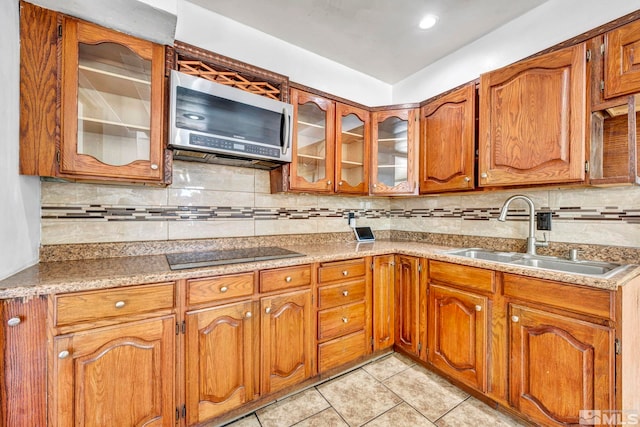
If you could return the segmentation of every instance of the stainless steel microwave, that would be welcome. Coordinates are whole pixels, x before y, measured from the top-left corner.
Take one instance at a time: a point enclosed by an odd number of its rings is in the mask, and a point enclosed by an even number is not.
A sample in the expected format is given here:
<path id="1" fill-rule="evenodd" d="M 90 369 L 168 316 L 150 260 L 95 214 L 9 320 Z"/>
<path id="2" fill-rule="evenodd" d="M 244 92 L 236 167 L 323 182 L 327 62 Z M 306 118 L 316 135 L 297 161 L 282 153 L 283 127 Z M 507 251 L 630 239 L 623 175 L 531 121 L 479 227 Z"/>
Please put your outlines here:
<path id="1" fill-rule="evenodd" d="M 170 137 L 169 146 L 174 149 L 174 158 L 179 159 L 269 169 L 291 161 L 292 122 L 293 110 L 292 105 L 173 70 L 170 79 Z"/>

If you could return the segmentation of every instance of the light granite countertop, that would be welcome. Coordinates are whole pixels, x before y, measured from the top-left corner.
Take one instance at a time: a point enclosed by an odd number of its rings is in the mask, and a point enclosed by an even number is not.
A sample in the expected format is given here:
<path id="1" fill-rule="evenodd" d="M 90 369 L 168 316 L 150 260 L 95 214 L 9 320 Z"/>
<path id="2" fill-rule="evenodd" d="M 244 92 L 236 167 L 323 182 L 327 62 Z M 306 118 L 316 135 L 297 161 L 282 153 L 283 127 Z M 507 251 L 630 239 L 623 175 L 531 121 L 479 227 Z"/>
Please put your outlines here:
<path id="1" fill-rule="evenodd" d="M 281 247 L 301 253 L 306 256 L 300 257 L 171 271 L 164 255 L 151 255 L 63 261 L 42 262 L 26 269 L 0 282 L 0 299 L 23 298 L 30 298 L 42 295 L 108 288 L 138 284 L 153 283 L 190 278 L 195 278 L 321 262 L 325 262 L 367 256 L 381 255 L 395 253 L 426 258 L 511 273 L 610 290 L 615 290 L 640 274 L 640 266 L 632 265 L 608 279 L 591 276 L 558 272 L 461 257 L 445 253 L 456 248 L 417 242 L 391 241 L 377 241 L 373 243 L 341 242 L 310 245 L 280 245 Z"/>

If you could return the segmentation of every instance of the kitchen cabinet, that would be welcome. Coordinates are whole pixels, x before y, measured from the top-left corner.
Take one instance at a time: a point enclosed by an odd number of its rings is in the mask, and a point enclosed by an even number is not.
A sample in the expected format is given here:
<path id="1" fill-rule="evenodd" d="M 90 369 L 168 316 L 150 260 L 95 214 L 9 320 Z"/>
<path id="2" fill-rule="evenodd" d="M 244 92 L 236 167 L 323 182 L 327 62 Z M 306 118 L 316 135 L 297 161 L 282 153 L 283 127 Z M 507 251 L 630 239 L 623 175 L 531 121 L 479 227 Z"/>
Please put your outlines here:
<path id="1" fill-rule="evenodd" d="M 395 343 L 395 255 L 381 255 L 373 257 L 373 290 L 372 295 L 373 317 L 373 351 L 390 348 Z"/>
<path id="2" fill-rule="evenodd" d="M 429 300 L 428 305 L 428 350 L 427 359 L 430 364 L 451 377 L 482 392 L 486 391 L 487 375 L 487 351 L 488 353 L 490 296 L 494 288 L 494 275 L 492 271 L 471 267 L 460 266 L 430 260 Z"/>
<path id="3" fill-rule="evenodd" d="M 636 53 L 640 46 L 640 21 L 635 21 L 628 24 L 608 32 L 604 36 L 605 53 L 604 80 L 604 97 L 608 99 L 623 95 L 627 95 L 640 92 L 640 72 L 638 69 L 640 59 Z"/>
<path id="4" fill-rule="evenodd" d="M 370 194 L 378 195 L 417 194 L 417 148 L 419 108 L 408 108 L 407 109 L 387 110 L 374 111 L 371 116 L 372 128 L 371 171 L 371 179 Z"/>
<path id="5" fill-rule="evenodd" d="M 586 92 L 586 49 L 584 43 L 522 61 L 494 71 L 481 75 L 479 95 L 479 156 L 478 161 L 479 183 L 481 187 L 579 182 L 585 180 Z"/>
<path id="6" fill-rule="evenodd" d="M 164 50 L 163 46 L 64 15 L 59 15 L 22 2 L 21 8 L 22 42 L 21 55 L 21 173 L 81 180 L 101 180 L 165 184 L 165 164 L 164 105 Z M 56 37 L 61 37 L 59 69 L 55 53 L 58 48 Z M 56 26 L 59 18 L 62 25 Z M 39 110 L 36 116 L 30 114 Z"/>
<path id="7" fill-rule="evenodd" d="M 370 136 L 370 114 L 367 110 L 344 104 L 336 103 L 336 130 L 335 189 L 336 193 L 367 195 L 369 182 Z"/>
<path id="8" fill-rule="evenodd" d="M 475 189 L 475 184 L 476 96 L 475 83 L 470 83 L 420 107 L 420 118 L 421 132 L 420 139 L 419 172 L 420 179 L 419 184 L 421 194 Z"/>
<path id="9" fill-rule="evenodd" d="M 426 296 L 426 289 L 422 280 L 423 263 L 420 258 L 401 255 L 396 255 L 395 286 L 395 345 L 410 354 L 419 356 L 425 335 L 423 315 L 426 315 L 426 307 L 424 303 Z"/>
<path id="10" fill-rule="evenodd" d="M 291 92 L 291 102 L 294 107 L 293 143 L 292 160 L 290 167 L 290 190 L 325 192 L 332 192 L 334 181 L 335 119 L 335 102 L 310 93 L 293 88 Z"/>
<path id="11" fill-rule="evenodd" d="M 371 289 L 370 270 L 366 268 L 366 262 L 364 258 L 359 259 L 322 263 L 318 269 L 318 286 L 317 290 L 318 298 L 317 324 L 318 356 L 318 372 L 321 373 L 356 360 L 370 353 L 371 343 Z"/>

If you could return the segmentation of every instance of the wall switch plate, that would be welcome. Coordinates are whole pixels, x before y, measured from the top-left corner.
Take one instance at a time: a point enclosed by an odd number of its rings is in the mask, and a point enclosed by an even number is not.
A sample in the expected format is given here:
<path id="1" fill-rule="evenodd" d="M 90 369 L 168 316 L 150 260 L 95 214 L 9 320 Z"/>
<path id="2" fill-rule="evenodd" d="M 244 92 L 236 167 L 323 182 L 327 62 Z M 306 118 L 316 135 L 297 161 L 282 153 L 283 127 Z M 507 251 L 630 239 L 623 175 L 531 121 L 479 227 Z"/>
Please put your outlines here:
<path id="1" fill-rule="evenodd" d="M 541 230 L 550 231 L 551 229 L 552 216 L 552 212 L 537 212 L 536 215 L 537 230 Z"/>

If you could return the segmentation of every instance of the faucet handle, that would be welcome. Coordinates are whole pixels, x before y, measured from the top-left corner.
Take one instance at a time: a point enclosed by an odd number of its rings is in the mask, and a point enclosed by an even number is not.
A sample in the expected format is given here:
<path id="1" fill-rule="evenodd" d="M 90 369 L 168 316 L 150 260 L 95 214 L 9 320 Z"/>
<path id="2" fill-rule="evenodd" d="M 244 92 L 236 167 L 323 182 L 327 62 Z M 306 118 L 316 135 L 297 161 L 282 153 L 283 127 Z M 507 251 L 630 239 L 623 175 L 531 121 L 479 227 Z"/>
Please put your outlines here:
<path id="1" fill-rule="evenodd" d="M 546 234 L 547 233 L 543 232 L 543 240 L 541 241 L 535 241 L 535 246 L 540 247 L 548 247 L 549 245 L 549 243 L 547 239 Z"/>
<path id="2" fill-rule="evenodd" d="M 579 249 L 573 248 L 575 249 L 570 249 L 569 254 L 569 260 L 574 261 L 579 261 L 578 256 L 582 251 L 579 250 Z"/>

